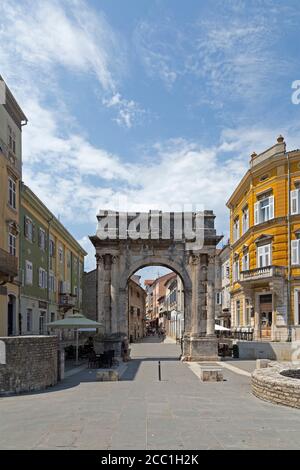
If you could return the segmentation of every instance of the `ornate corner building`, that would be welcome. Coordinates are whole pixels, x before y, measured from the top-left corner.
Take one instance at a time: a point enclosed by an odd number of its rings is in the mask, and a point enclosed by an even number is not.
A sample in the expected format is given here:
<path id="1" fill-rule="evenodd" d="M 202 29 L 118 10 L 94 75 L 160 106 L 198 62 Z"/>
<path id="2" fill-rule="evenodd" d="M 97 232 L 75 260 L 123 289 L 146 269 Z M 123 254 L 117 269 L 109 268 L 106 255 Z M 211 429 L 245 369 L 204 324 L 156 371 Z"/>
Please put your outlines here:
<path id="1" fill-rule="evenodd" d="M 228 201 L 227 206 L 230 210 L 230 241 L 231 253 L 230 257 L 231 287 L 231 316 L 233 328 L 250 327 L 254 329 L 254 340 L 288 341 L 300 339 L 299 311 L 300 307 L 300 150 L 286 151 L 286 144 L 283 137 L 279 136 L 275 145 L 258 155 L 252 153 L 249 168 Z"/>

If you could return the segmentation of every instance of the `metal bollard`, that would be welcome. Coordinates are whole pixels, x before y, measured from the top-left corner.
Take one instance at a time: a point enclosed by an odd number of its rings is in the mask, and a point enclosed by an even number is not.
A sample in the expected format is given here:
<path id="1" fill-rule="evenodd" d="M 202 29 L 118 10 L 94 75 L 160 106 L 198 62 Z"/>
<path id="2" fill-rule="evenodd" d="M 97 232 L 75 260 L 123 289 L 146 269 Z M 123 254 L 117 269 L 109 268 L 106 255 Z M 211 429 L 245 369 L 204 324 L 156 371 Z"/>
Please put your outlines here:
<path id="1" fill-rule="evenodd" d="M 160 382 L 161 380 L 161 363 L 162 362 L 158 361 L 158 376 Z"/>

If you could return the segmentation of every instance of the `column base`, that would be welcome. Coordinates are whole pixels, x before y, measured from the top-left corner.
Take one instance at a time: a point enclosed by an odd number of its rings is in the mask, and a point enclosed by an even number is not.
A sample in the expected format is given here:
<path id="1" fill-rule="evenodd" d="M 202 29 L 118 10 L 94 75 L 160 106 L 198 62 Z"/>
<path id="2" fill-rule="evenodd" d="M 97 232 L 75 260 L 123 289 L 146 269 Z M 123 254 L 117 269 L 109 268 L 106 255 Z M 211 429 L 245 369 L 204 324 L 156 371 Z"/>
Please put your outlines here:
<path id="1" fill-rule="evenodd" d="M 193 361 L 197 362 L 204 361 L 216 361 L 220 360 L 218 353 L 218 342 L 217 338 L 213 335 L 209 336 L 188 336 L 184 338 L 183 351 L 181 360 L 186 361 Z"/>
<path id="2" fill-rule="evenodd" d="M 117 334 L 98 336 L 94 336 L 94 348 L 96 353 L 99 354 L 106 352 L 104 351 L 115 350 L 115 359 L 119 361 L 119 362 L 123 360 L 122 353 L 122 341 L 126 338 L 124 334 L 115 333 Z M 130 351 L 128 347 L 126 356 L 128 361 L 130 358 Z"/>

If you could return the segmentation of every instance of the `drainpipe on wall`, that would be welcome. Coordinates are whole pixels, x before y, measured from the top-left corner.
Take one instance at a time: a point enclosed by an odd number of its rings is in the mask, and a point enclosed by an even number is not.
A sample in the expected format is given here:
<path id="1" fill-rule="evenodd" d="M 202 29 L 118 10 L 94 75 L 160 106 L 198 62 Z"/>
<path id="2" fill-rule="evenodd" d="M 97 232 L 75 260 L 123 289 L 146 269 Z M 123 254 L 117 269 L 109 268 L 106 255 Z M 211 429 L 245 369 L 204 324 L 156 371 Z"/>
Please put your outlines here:
<path id="1" fill-rule="evenodd" d="M 52 320 L 49 318 L 49 314 L 50 294 L 49 286 L 50 272 L 50 225 L 53 219 L 53 215 L 49 220 L 47 220 L 48 227 L 47 228 L 47 250 L 48 254 L 47 259 L 47 323 L 48 323 Z"/>
<path id="2" fill-rule="evenodd" d="M 287 201 L 287 205 L 288 211 L 287 215 L 288 237 L 288 266 L 287 287 L 287 322 L 288 334 L 287 341 L 292 341 L 291 328 L 291 233 L 290 210 L 290 163 L 289 154 L 287 151 L 286 155 L 287 159 L 288 173 L 288 178 Z"/>

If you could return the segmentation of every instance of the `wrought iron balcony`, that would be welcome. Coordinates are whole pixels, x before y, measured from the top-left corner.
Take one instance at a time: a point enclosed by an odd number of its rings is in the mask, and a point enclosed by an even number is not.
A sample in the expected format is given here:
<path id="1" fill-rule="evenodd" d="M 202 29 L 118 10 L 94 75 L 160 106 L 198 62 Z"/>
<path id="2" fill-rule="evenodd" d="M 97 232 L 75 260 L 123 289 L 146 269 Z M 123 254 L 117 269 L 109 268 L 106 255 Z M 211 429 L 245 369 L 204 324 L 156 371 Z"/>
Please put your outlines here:
<path id="1" fill-rule="evenodd" d="M 59 308 L 65 311 L 66 311 L 72 308 L 76 305 L 76 296 L 74 296 L 67 294 L 60 294 L 59 297 Z"/>
<path id="2" fill-rule="evenodd" d="M 13 280 L 18 274 L 18 258 L 12 255 L 4 250 L 0 248 L 0 281 L 3 282 L 8 282 Z"/>
<path id="3" fill-rule="evenodd" d="M 276 266 L 272 265 L 270 266 L 262 267 L 244 271 L 241 272 L 240 279 L 241 282 L 250 281 L 262 280 L 268 278 L 272 278 L 277 277 L 275 278 L 283 277 L 285 273 L 285 267 L 281 266 Z"/>

